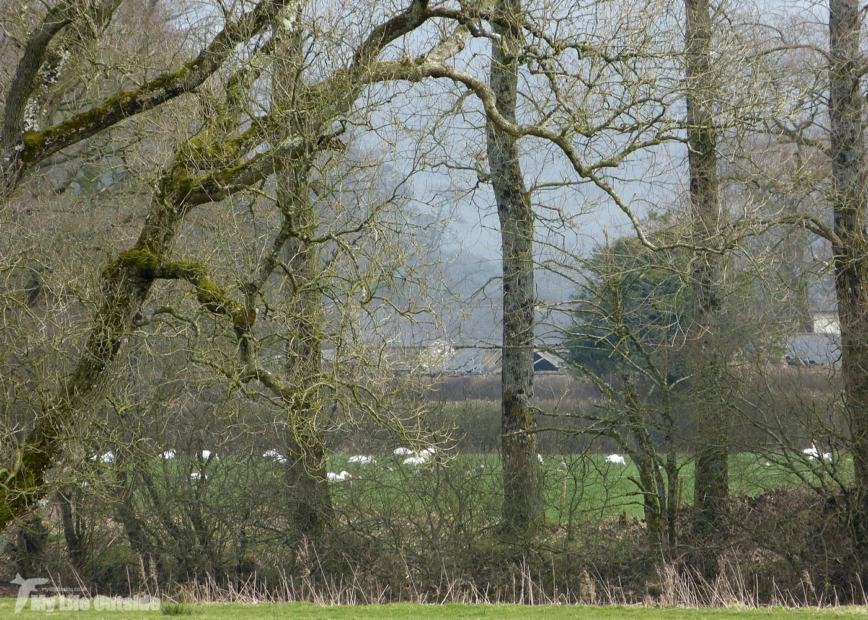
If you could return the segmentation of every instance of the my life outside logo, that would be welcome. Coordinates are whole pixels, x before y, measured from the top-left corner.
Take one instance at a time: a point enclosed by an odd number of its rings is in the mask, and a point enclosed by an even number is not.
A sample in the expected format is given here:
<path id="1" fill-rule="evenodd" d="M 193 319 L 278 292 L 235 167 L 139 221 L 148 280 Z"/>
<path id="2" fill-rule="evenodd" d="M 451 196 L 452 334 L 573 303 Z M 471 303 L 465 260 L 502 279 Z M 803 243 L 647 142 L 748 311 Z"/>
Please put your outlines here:
<path id="1" fill-rule="evenodd" d="M 15 579 L 10 582 L 19 586 L 14 612 L 19 614 L 30 600 L 30 611 L 84 611 L 92 609 L 100 611 L 160 611 L 160 599 L 156 597 L 145 596 L 125 597 L 108 597 L 99 595 L 92 598 L 78 594 L 66 594 L 73 592 L 80 592 L 81 589 L 49 587 L 44 589 L 51 594 L 46 595 L 38 592 L 38 587 L 50 582 L 45 578 L 36 578 L 24 579 L 17 572 Z"/>

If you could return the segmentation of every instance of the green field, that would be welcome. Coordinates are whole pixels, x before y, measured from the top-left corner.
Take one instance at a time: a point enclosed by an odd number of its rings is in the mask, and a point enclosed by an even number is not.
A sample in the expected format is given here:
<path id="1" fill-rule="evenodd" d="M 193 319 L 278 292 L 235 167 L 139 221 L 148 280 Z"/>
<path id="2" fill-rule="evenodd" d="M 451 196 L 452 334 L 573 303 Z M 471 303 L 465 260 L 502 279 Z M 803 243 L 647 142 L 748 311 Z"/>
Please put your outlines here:
<path id="1" fill-rule="evenodd" d="M 614 516 L 643 517 L 643 510 L 634 480 L 638 478 L 638 470 L 628 458 L 626 465 L 607 463 L 605 455 L 575 456 L 545 456 L 542 465 L 546 491 L 547 521 L 555 523 L 571 514 L 585 514 L 610 517 Z M 333 496 L 338 506 L 352 497 L 357 501 L 367 495 L 382 498 L 384 487 L 396 495 L 447 483 L 452 487 L 473 486 L 476 498 L 497 497 L 500 492 L 500 460 L 497 454 L 459 455 L 444 460 L 444 468 L 414 475 L 414 467 L 401 465 L 402 457 L 380 456 L 376 465 L 359 465 L 348 463 L 348 455 L 336 455 L 329 460 L 329 471 L 338 472 L 346 470 L 353 476 L 352 483 L 337 483 L 333 485 Z M 826 462 L 812 465 L 796 464 L 793 469 L 770 463 L 763 457 L 748 453 L 737 453 L 730 457 L 730 487 L 732 495 L 755 495 L 771 489 L 804 484 L 796 472 L 807 478 L 828 475 Z M 680 465 L 680 485 L 679 494 L 682 505 L 691 505 L 693 500 L 693 463 L 685 456 Z M 850 475 L 847 470 L 852 469 L 852 459 L 844 459 L 844 476 Z M 486 466 L 480 471 L 475 470 L 482 462 Z M 392 468 L 392 472 L 383 472 L 383 466 Z"/>
<path id="2" fill-rule="evenodd" d="M 533 607 L 512 605 L 421 605 L 407 604 L 352 606 L 321 606 L 303 603 L 280 604 L 208 604 L 184 605 L 180 617 L 251 620 L 268 620 L 272 619 L 305 620 L 327 619 L 346 620 L 448 619 L 455 620 L 473 618 L 571 620 L 613 620 L 621 618 L 632 620 L 656 620 L 673 619 L 696 620 L 798 620 L 867 617 L 868 607 L 811 608 L 795 609 L 773 608 L 747 609 L 715 609 L 575 606 L 563 605 Z M 89 618 L 96 620 L 126 620 L 168 617 L 156 611 L 55 611 L 47 617 L 60 619 Z M 0 599 L 0 618 L 28 618 L 45 617 L 48 612 L 25 609 L 18 614 L 14 614 L 15 599 Z"/>
<path id="3" fill-rule="evenodd" d="M 415 505 L 421 510 L 430 510 L 432 498 L 466 498 L 477 504 L 476 514 L 484 513 L 489 507 L 496 513 L 499 509 L 501 486 L 500 460 L 498 454 L 444 454 L 437 464 L 432 460 L 424 466 L 403 465 L 404 456 L 376 455 L 376 464 L 362 465 L 349 462 L 349 455 L 334 455 L 329 459 L 328 471 L 336 473 L 347 471 L 352 478 L 342 482 L 331 482 L 332 497 L 339 512 L 353 507 L 375 512 L 391 505 L 412 513 Z M 607 463 L 605 455 L 547 455 L 542 462 L 548 522 L 557 524 L 583 516 L 594 518 L 625 516 L 643 518 L 643 510 L 634 480 L 638 479 L 638 470 L 628 458 L 626 465 Z M 274 460 L 247 457 L 239 459 L 229 456 L 205 464 L 206 480 L 189 480 L 190 473 L 198 470 L 199 463 L 182 458 L 155 462 L 152 471 L 172 488 L 172 478 L 212 498 L 235 493 L 252 478 L 262 482 L 281 480 L 283 467 Z M 803 485 L 803 479 L 828 475 L 828 463 L 797 463 L 789 467 L 774 464 L 755 454 L 739 453 L 730 457 L 730 487 L 732 495 L 755 495 L 774 488 Z M 693 482 L 693 462 L 686 456 L 680 464 L 678 496 L 681 506 L 692 504 Z M 853 460 L 845 458 L 836 465 L 839 475 L 849 476 Z"/>

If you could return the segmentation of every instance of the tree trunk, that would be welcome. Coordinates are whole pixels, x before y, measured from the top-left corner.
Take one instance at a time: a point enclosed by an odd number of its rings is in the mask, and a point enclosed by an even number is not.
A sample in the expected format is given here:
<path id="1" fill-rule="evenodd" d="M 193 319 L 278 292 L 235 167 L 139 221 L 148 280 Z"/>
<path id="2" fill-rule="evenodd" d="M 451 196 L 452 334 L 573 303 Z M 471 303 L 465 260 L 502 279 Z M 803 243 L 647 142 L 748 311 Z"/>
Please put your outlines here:
<path id="1" fill-rule="evenodd" d="M 22 523 L 17 533 L 17 541 L 14 558 L 16 571 L 22 574 L 25 579 L 39 577 L 46 573 L 46 554 L 49 538 L 49 530 L 44 524 L 39 514 L 34 513 L 29 515 Z"/>
<path id="2" fill-rule="evenodd" d="M 333 508 L 326 476 L 326 452 L 322 431 L 316 427 L 321 401 L 318 385 L 321 372 L 321 352 L 323 309 L 318 283 L 319 258 L 316 246 L 304 241 L 300 235 L 310 238 L 316 237 L 317 223 L 315 208 L 311 203 L 308 177 L 311 165 L 309 156 L 286 162 L 285 171 L 276 175 L 277 205 L 283 218 L 298 234 L 289 237 L 283 249 L 284 260 L 292 274 L 289 293 L 292 297 L 288 319 L 287 370 L 288 384 L 299 394 L 295 402 L 288 404 L 288 432 L 284 434 L 287 453 L 286 481 L 289 490 L 290 522 L 296 543 L 306 539 L 314 543 L 320 542 L 333 523 Z M 303 51 L 301 37 L 297 35 L 279 43 L 284 51 L 275 62 L 272 98 L 277 110 L 295 110 L 304 94 L 302 81 Z M 306 127 L 299 116 L 292 114 L 287 119 L 292 134 L 317 136 L 318 127 Z"/>
<path id="3" fill-rule="evenodd" d="M 691 345 L 691 395 L 694 399 L 693 406 L 702 411 L 702 416 L 696 420 L 696 463 L 694 487 L 694 523 L 700 544 L 706 548 L 720 531 L 727 512 L 728 488 L 728 449 L 729 417 L 719 397 L 725 377 L 725 363 L 718 323 L 720 303 L 719 293 L 720 257 L 707 252 L 698 252 L 694 260 L 693 275 L 694 306 Z M 717 132 L 713 117 L 714 82 L 710 70 L 711 20 L 709 0 L 686 0 L 686 28 L 685 69 L 687 81 L 687 135 L 689 154 L 689 170 L 694 242 L 707 245 L 719 230 L 720 218 L 716 149 Z M 707 567 L 713 574 L 717 563 L 711 557 Z"/>
<path id="4" fill-rule="evenodd" d="M 288 459 L 286 474 L 288 486 L 292 495 L 290 519 L 296 534 L 313 542 L 319 541 L 331 526 L 333 519 L 333 509 L 326 474 L 326 451 L 322 432 L 317 426 L 318 412 L 322 405 L 318 384 L 321 373 L 321 349 L 323 308 L 317 283 L 318 255 L 316 248 L 296 237 L 291 237 L 284 248 L 285 259 L 294 276 L 292 313 L 288 319 L 289 339 L 287 346 L 287 367 L 288 383 L 298 391 L 298 399 L 291 408 L 287 437 Z M 316 228 L 316 216 L 310 200 L 306 177 L 308 168 L 301 169 L 296 165 L 288 169 L 278 180 L 278 203 L 282 211 L 291 211 L 298 231 L 313 236 Z"/>
<path id="5" fill-rule="evenodd" d="M 502 452 L 504 495 L 502 509 L 503 524 L 506 532 L 520 538 L 532 536 L 542 524 L 544 517 L 539 464 L 537 459 L 535 435 L 536 421 L 531 405 L 533 394 L 534 288 L 533 240 L 534 216 L 523 180 L 516 140 L 489 122 L 487 146 L 489 163 L 501 228 L 503 273 L 502 400 Z M 513 22 L 522 13 L 519 0 L 498 0 L 495 11 L 510 25 L 495 24 L 494 30 L 500 37 L 493 40 L 490 84 L 496 96 L 497 109 L 507 119 L 514 121 L 516 117 L 518 62 L 516 55 L 520 52 L 523 40 L 521 29 Z"/>
<path id="6" fill-rule="evenodd" d="M 80 505 L 82 494 L 80 489 L 72 485 L 61 490 L 58 494 L 58 498 L 61 510 L 61 517 L 68 558 L 70 562 L 81 575 L 85 573 L 89 562 L 88 535 L 86 522 L 80 511 Z"/>
<path id="7" fill-rule="evenodd" d="M 635 442 L 635 448 L 631 454 L 639 474 L 638 480 L 631 478 L 638 488 L 642 496 L 649 548 L 653 557 L 662 557 L 668 532 L 665 521 L 668 514 L 666 503 L 667 497 L 664 484 L 658 468 L 658 461 L 655 444 L 651 432 L 652 425 L 646 413 L 646 408 L 640 398 L 632 374 L 632 368 L 622 374 L 622 379 L 624 386 L 623 393 L 627 427 Z"/>
<path id="8" fill-rule="evenodd" d="M 841 333 L 842 374 L 855 475 L 852 495 L 849 499 L 855 547 L 861 566 L 863 580 L 868 578 L 868 252 L 868 239 L 866 235 L 866 202 L 865 193 L 868 182 L 864 148 L 864 100 L 859 86 L 864 62 L 859 50 L 862 16 L 859 3 L 854 0 L 830 0 L 830 96 L 829 113 L 831 133 L 832 187 L 835 238 L 833 244 L 835 282 Z"/>
<path id="9" fill-rule="evenodd" d="M 154 201 L 152 210 L 134 248 L 121 254 L 103 273 L 103 302 L 93 317 L 91 331 L 84 351 L 76 367 L 55 398 L 40 415 L 21 448 L 19 458 L 12 468 L 0 470 L 0 531 L 15 518 L 29 511 L 48 491 L 45 477 L 61 450 L 61 442 L 65 436 L 64 427 L 76 421 L 77 414 L 96 398 L 111 375 L 110 368 L 119 355 L 124 335 L 140 312 L 154 282 L 156 267 L 166 255 L 179 229 L 183 212 L 180 198 L 163 193 Z M 172 185 L 171 174 L 164 187 L 167 192 Z"/>

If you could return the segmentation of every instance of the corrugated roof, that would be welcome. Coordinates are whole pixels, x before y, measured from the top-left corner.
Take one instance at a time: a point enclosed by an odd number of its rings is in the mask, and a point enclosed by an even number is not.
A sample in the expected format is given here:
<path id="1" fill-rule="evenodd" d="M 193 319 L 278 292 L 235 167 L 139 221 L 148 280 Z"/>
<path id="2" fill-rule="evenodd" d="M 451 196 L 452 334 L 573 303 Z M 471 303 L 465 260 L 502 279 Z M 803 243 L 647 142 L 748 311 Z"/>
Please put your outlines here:
<path id="1" fill-rule="evenodd" d="M 491 349 L 468 348 L 458 350 L 445 365 L 444 372 L 460 374 L 491 374 L 500 372 L 501 368 L 501 353 L 500 349 Z"/>

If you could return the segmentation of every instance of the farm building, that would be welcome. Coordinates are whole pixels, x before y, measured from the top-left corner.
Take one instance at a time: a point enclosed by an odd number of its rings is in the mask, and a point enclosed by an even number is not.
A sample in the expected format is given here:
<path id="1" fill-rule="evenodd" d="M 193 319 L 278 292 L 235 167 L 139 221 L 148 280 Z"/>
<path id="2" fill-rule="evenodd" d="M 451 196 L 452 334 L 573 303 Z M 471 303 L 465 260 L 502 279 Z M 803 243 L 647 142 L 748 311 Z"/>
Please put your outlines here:
<path id="1" fill-rule="evenodd" d="M 836 367 L 840 366 L 840 327 L 837 314 L 834 310 L 816 310 L 811 313 L 811 333 L 801 333 L 788 337 L 786 343 L 786 352 L 784 358 L 785 363 L 791 366 L 817 366 Z"/>
<path id="2" fill-rule="evenodd" d="M 465 348 L 457 351 L 446 364 L 444 372 L 448 374 L 465 374 L 484 375 L 497 374 L 501 372 L 501 350 L 497 348 Z M 559 357 L 547 351 L 535 350 L 534 355 L 534 372 L 564 373 L 563 362 Z"/>

